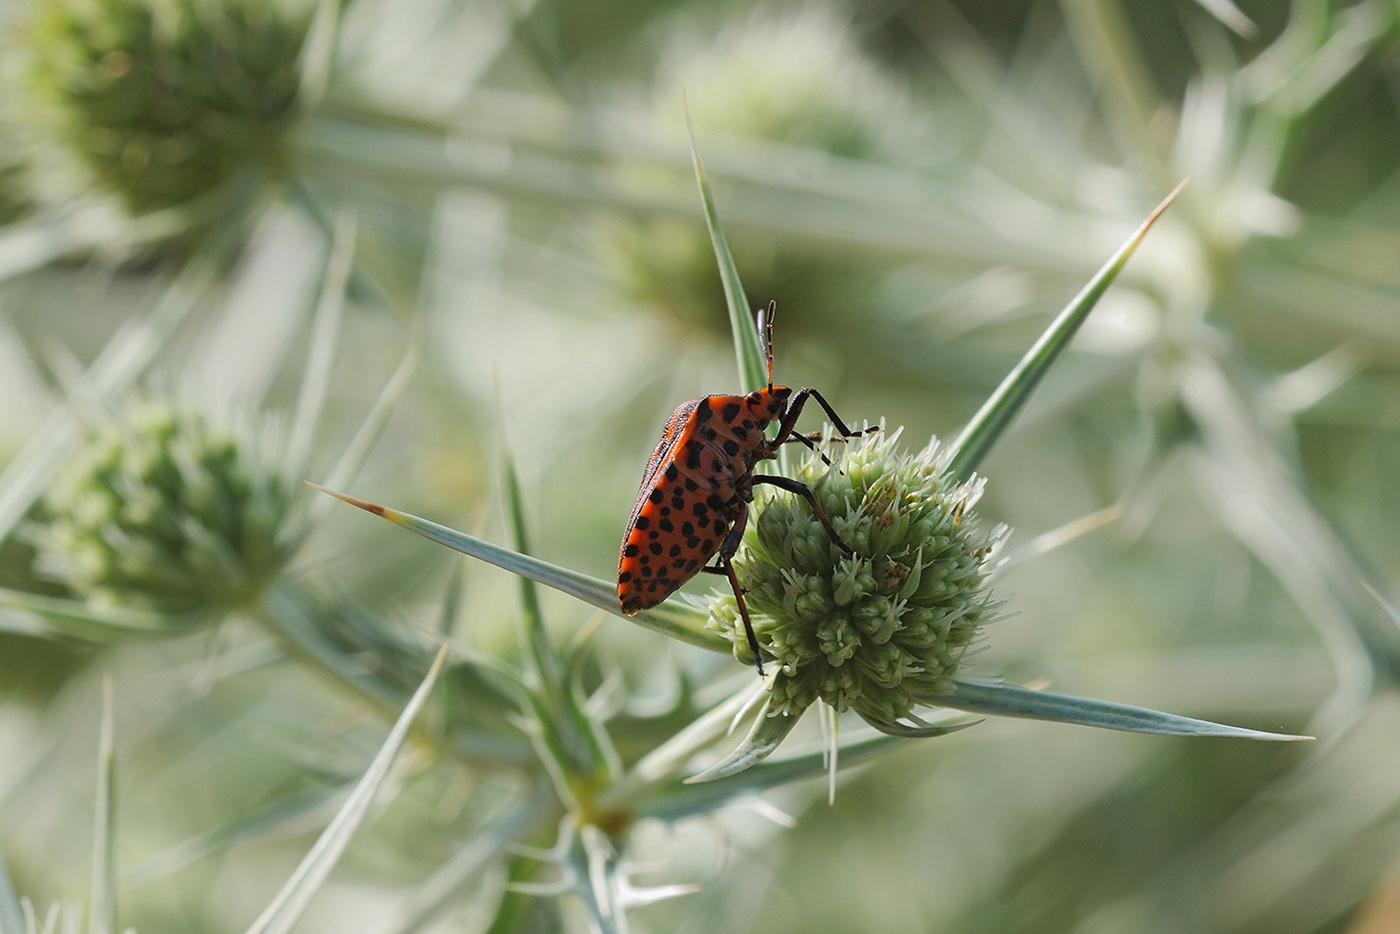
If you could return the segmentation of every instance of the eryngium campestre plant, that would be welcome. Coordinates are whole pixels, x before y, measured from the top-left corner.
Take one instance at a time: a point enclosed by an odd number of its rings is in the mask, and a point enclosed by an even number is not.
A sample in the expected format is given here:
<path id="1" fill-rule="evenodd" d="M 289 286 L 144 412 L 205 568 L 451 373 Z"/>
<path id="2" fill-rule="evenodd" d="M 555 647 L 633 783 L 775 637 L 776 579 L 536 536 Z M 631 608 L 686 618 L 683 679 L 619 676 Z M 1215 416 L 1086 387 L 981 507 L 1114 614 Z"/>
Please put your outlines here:
<path id="1" fill-rule="evenodd" d="M 259 435 L 217 429 L 201 414 L 152 400 L 135 403 L 123 416 L 94 429 L 57 478 L 43 502 L 46 521 L 34 531 L 39 548 L 35 569 L 96 604 L 172 613 L 225 610 L 252 601 L 283 564 L 289 547 L 278 535 L 290 501 L 284 480 L 272 464 Z"/>
<path id="2" fill-rule="evenodd" d="M 131 213 L 139 214 L 183 204 L 218 187 L 236 172 L 246 169 L 275 176 L 282 172 L 282 136 L 295 116 L 300 77 L 298 59 L 309 21 L 303 11 L 289 12 L 269 0 L 42 0 L 29 26 L 27 48 L 30 61 L 27 78 L 35 114 L 102 188 L 119 197 Z"/>
<path id="3" fill-rule="evenodd" d="M 992 554 L 1005 536 L 1005 526 L 984 530 L 972 509 L 984 486 L 980 477 L 959 483 L 945 475 L 950 453 L 935 441 L 917 454 L 900 453 L 899 431 L 852 439 L 832 468 L 813 455 L 796 472 L 809 485 L 840 536 L 856 553 L 850 556 L 835 547 L 805 500 L 782 493 L 759 506 L 734 563 L 761 647 L 778 664 L 770 690 L 772 710 L 796 716 L 819 698 L 839 712 L 851 709 L 876 726 L 908 718 L 916 705 L 955 691 L 951 682 L 965 652 L 1000 605 L 986 587 Z M 711 599 L 711 625 L 733 643 L 738 657 L 748 658 L 747 642 L 732 593 Z"/>

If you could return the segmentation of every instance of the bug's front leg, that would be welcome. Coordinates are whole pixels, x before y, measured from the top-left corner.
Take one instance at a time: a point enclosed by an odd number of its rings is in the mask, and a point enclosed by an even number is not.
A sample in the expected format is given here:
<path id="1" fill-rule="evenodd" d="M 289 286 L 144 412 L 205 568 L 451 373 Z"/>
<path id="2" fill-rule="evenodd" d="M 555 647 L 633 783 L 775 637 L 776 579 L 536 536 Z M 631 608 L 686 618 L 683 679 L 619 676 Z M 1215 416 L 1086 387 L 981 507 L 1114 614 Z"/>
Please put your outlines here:
<path id="1" fill-rule="evenodd" d="M 751 621 L 742 589 L 738 583 L 732 562 L 742 540 L 748 522 L 748 504 L 743 497 L 736 497 L 735 502 L 738 507 L 733 514 L 733 524 L 722 542 L 717 554 L 718 566 L 702 568 L 705 573 L 719 574 L 727 577 L 731 585 L 750 649 L 759 675 L 764 676 L 760 647 Z"/>
<path id="2" fill-rule="evenodd" d="M 794 394 L 780 423 L 778 433 L 769 444 L 770 450 L 794 437 L 794 427 L 808 398 L 815 399 L 831 420 L 841 438 L 857 437 L 879 430 L 878 425 L 860 430 L 852 430 L 848 428 L 824 397 L 817 390 L 810 388 L 801 388 Z"/>

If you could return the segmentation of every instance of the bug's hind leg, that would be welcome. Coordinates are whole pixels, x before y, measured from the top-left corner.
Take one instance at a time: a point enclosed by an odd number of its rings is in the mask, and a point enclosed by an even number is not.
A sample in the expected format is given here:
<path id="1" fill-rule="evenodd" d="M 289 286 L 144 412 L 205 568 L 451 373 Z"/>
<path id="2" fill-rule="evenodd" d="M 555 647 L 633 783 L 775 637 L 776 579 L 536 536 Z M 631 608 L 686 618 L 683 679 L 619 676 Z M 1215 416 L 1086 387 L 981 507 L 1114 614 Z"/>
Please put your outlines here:
<path id="1" fill-rule="evenodd" d="M 702 572 L 726 576 L 730 582 L 744 627 L 747 639 L 758 673 L 762 677 L 764 673 L 760 648 L 748 611 L 743 590 L 739 584 L 732 563 L 732 559 L 740 544 L 747 524 L 747 503 L 737 511 L 733 525 L 726 535 L 716 556 L 719 562 L 718 566 L 709 566 L 702 568 Z"/>
<path id="2" fill-rule="evenodd" d="M 757 475 L 751 478 L 753 484 L 764 483 L 797 494 L 807 500 L 815 515 L 823 526 L 831 540 L 847 554 L 854 554 L 853 549 L 843 542 L 819 504 L 810 488 L 799 481 L 777 476 Z"/>

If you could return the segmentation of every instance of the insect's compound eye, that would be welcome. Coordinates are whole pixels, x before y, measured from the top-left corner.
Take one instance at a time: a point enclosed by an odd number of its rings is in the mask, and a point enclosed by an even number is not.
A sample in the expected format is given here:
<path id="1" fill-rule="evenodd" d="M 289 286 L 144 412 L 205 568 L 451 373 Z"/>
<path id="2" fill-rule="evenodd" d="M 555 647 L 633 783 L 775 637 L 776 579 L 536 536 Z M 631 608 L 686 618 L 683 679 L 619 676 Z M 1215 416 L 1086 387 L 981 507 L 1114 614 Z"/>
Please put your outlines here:
<path id="1" fill-rule="evenodd" d="M 759 391 L 753 391 L 746 396 L 746 400 L 751 403 L 757 403 L 760 401 L 761 395 Z"/>

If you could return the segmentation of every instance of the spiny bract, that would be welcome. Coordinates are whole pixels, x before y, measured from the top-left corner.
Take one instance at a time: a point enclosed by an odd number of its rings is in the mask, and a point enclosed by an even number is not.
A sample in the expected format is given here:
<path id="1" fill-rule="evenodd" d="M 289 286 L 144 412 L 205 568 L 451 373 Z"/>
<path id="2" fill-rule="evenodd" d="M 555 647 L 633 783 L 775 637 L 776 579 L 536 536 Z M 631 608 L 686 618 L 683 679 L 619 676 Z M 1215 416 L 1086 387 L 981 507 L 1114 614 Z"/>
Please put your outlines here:
<path id="1" fill-rule="evenodd" d="M 795 497 L 775 494 L 759 510 L 734 561 L 761 644 L 779 667 L 770 689 L 772 710 L 794 716 L 820 698 L 838 711 L 852 709 L 876 726 L 908 718 L 916 705 L 954 690 L 952 679 L 967 648 L 1000 607 L 985 586 L 993 554 L 1007 532 L 1003 525 L 984 531 L 972 510 L 982 490 L 982 479 L 956 483 L 945 475 L 949 452 L 935 441 L 916 455 L 898 453 L 898 431 L 850 441 L 833 468 L 810 456 L 796 474 L 811 487 L 839 534 L 856 552 L 849 557 L 835 548 L 807 505 Z M 711 626 L 730 640 L 741 658 L 748 652 L 731 594 L 711 598 Z"/>

